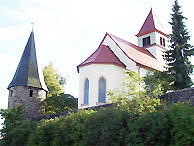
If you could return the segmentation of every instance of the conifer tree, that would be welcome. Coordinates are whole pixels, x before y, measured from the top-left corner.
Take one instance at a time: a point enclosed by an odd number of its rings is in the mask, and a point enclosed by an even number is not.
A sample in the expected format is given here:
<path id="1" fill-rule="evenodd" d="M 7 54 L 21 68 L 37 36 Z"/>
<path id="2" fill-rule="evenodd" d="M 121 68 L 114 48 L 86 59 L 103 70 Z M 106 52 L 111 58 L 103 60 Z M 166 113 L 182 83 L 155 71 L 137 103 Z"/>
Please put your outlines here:
<path id="1" fill-rule="evenodd" d="M 167 62 L 168 67 L 167 68 L 168 73 L 169 73 L 174 76 L 174 85 L 175 89 L 181 89 L 185 88 L 190 87 L 193 85 L 191 78 L 189 76 L 193 71 L 193 66 L 189 60 L 189 57 L 193 55 L 194 54 L 194 50 L 190 44 L 189 43 L 190 38 L 189 33 L 186 27 L 184 20 L 186 20 L 186 19 L 183 15 L 180 9 L 181 7 L 178 3 L 178 2 L 179 1 L 175 0 L 172 10 L 173 11 L 171 15 L 171 22 L 168 22 L 171 24 L 172 28 L 172 34 L 170 34 L 170 50 L 166 51 L 164 58 Z"/>

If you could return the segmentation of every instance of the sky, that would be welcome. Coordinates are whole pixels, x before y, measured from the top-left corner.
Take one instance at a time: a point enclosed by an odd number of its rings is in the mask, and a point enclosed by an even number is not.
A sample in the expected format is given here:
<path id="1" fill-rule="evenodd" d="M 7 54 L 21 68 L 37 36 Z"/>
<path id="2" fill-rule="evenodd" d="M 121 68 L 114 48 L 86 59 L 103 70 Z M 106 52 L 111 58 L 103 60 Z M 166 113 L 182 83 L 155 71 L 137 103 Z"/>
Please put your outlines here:
<path id="1" fill-rule="evenodd" d="M 165 29 L 167 33 L 171 33 L 171 28 L 169 24 L 172 5 L 175 0 L 53 0 L 0 0 L 0 80 L 0 108 L 7 108 L 8 100 L 8 92 L 7 88 L 13 77 L 32 29 L 31 23 L 34 23 L 34 29 L 35 41 L 39 66 L 42 68 L 52 62 L 57 72 L 67 79 L 65 90 L 65 92 L 71 94 L 75 97 L 78 98 L 79 76 L 77 72 L 76 66 L 86 59 L 89 55 L 95 51 L 103 38 L 106 32 L 110 33 L 137 45 L 137 39 L 135 35 L 138 33 L 150 10 L 152 8 Z M 179 3 L 182 7 L 183 14 L 187 19 L 186 24 L 191 36 L 191 44 L 194 45 L 194 29 L 191 28 L 194 26 L 194 19 L 192 16 L 193 13 L 192 0 L 179 0 Z M 192 62 L 194 63 L 194 58 Z"/>

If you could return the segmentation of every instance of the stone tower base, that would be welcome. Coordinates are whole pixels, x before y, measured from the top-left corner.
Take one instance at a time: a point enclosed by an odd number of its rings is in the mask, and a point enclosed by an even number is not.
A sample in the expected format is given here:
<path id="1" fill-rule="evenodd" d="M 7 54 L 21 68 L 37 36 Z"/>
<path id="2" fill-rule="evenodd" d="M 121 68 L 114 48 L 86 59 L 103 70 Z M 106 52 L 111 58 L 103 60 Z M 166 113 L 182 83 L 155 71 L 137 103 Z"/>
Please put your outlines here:
<path id="1" fill-rule="evenodd" d="M 43 115 L 44 115 L 44 111 L 45 111 L 43 107 L 42 108 L 41 103 L 46 97 L 46 91 L 43 90 L 38 88 L 30 87 L 20 86 L 16 86 L 18 87 L 12 87 L 9 89 L 8 104 L 8 108 L 10 109 L 16 107 L 20 105 L 24 105 L 24 118 L 27 119 L 32 119 L 33 117 L 37 117 Z"/>

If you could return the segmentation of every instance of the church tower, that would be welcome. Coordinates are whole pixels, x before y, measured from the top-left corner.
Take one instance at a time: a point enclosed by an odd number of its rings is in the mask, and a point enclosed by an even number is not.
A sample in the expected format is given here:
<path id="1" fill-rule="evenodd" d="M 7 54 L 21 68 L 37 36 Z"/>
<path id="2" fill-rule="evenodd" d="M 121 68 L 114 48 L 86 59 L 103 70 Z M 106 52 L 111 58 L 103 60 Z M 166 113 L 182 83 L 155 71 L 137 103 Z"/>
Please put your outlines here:
<path id="1" fill-rule="evenodd" d="M 39 70 L 37 60 L 35 44 L 34 37 L 34 32 L 32 31 L 29 38 L 18 66 L 14 76 L 11 82 L 8 87 L 9 92 L 8 101 L 8 108 L 10 109 L 17 106 L 22 105 L 24 105 L 24 113 L 25 118 L 31 119 L 32 117 L 36 117 L 44 114 L 44 109 L 41 109 L 40 106 L 41 101 L 43 101 L 46 97 L 46 95 L 48 90 L 45 84 L 41 70 Z"/>
<path id="2" fill-rule="evenodd" d="M 152 9 L 151 9 L 144 23 L 139 32 L 136 36 L 138 37 L 138 46 L 146 49 L 160 62 L 164 65 L 166 65 L 163 63 L 165 63 L 163 59 L 162 55 L 164 51 L 168 50 L 169 43 L 168 39 L 169 37 L 166 33 L 163 27 L 159 21 L 157 17 L 153 11 Z"/>

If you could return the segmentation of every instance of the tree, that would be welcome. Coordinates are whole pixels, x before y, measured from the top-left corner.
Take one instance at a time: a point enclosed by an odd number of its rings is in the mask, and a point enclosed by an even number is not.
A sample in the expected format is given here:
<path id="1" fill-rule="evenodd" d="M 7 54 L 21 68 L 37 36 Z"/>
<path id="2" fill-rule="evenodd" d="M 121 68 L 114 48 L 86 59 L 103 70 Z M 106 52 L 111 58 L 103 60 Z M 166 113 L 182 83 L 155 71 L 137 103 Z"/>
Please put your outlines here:
<path id="1" fill-rule="evenodd" d="M 126 76 L 126 80 L 124 84 L 124 89 L 121 91 L 109 91 L 108 94 L 110 96 L 111 102 L 115 103 L 116 102 L 123 102 L 127 101 L 132 98 L 140 97 L 140 96 L 144 97 L 145 95 L 144 86 L 143 88 L 144 83 L 143 82 L 143 78 L 139 77 L 139 76 L 136 72 L 132 71 L 129 71 L 129 70 L 125 72 Z"/>
<path id="2" fill-rule="evenodd" d="M 60 75 L 57 73 L 56 72 L 54 68 L 52 63 L 51 63 L 43 69 L 44 80 L 46 84 L 49 91 L 48 97 L 51 97 L 53 95 L 60 95 L 63 91 L 64 93 L 63 88 L 64 84 L 65 86 L 65 78 L 64 78 Z"/>
<path id="3" fill-rule="evenodd" d="M 171 15 L 171 22 L 168 22 L 171 24 L 172 28 L 172 34 L 170 34 L 170 44 L 171 49 L 165 52 L 164 58 L 167 62 L 168 67 L 167 68 L 168 72 L 173 75 L 175 80 L 174 81 L 173 85 L 175 86 L 175 89 L 181 89 L 185 88 L 190 87 L 193 85 L 191 78 L 189 76 L 193 71 L 193 66 L 189 60 L 189 57 L 193 55 L 194 54 L 194 50 L 190 44 L 189 43 L 190 38 L 189 33 L 186 27 L 184 20 L 186 20 L 186 19 L 182 14 L 180 7 L 177 0 L 175 0 L 172 10 L 173 11 Z"/>
<path id="4" fill-rule="evenodd" d="M 43 104 L 45 108 L 45 114 L 47 115 L 70 111 L 74 109 L 77 109 L 77 99 L 72 96 L 73 95 L 68 94 L 64 94 L 64 86 L 66 82 L 66 79 L 59 74 L 58 74 L 54 68 L 52 63 L 51 63 L 43 69 L 43 71 L 44 79 L 49 91 L 49 93 L 47 97 L 44 101 Z"/>
<path id="5" fill-rule="evenodd" d="M 45 99 L 44 103 L 45 105 L 45 114 L 47 115 L 54 114 L 58 113 L 71 111 L 75 109 L 77 109 L 77 99 L 72 96 L 73 95 L 61 93 L 60 95 L 56 96 L 57 95 L 53 95 L 50 97 Z"/>
<path id="6" fill-rule="evenodd" d="M 129 111 L 135 114 L 140 115 L 144 112 L 151 112 L 155 111 L 160 104 L 160 99 L 156 97 L 157 98 L 150 98 L 150 97 L 146 95 L 145 88 L 145 83 L 142 77 L 141 77 L 136 73 L 132 71 L 127 71 L 126 74 L 127 76 L 125 84 L 125 91 L 123 92 L 111 92 L 111 91 L 107 94 L 110 96 L 111 100 L 113 103 L 117 103 L 117 106 L 120 108 L 124 107 Z"/>
<path id="7" fill-rule="evenodd" d="M 174 80 L 174 77 L 170 74 L 165 71 L 165 72 L 156 71 L 153 73 L 148 73 L 145 77 L 144 79 L 145 85 L 146 94 L 150 97 L 154 98 L 166 93 L 169 91 L 170 91 L 174 90 L 174 86 L 172 85 Z"/>

